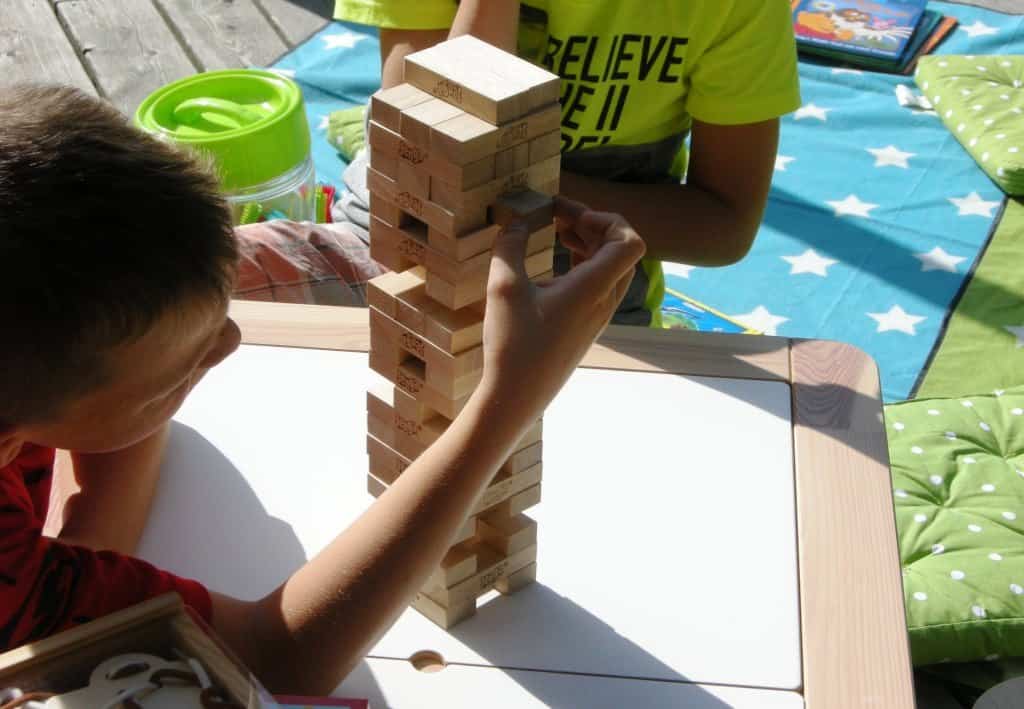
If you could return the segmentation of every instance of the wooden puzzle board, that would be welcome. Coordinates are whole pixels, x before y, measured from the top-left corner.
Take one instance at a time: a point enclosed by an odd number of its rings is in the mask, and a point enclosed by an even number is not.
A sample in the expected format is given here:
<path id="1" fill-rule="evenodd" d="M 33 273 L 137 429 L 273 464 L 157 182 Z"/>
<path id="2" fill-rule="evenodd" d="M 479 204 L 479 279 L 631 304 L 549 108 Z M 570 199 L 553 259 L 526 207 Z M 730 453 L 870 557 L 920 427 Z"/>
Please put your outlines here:
<path id="1" fill-rule="evenodd" d="M 912 706 L 902 608 L 887 473 L 878 474 L 884 444 L 874 371 L 842 346 L 768 338 L 705 336 L 612 327 L 584 362 L 600 369 L 579 371 L 547 414 L 545 500 L 537 510 L 542 521 L 538 584 L 484 606 L 477 617 L 445 633 L 410 611 L 370 654 L 403 658 L 420 649 L 437 650 L 450 662 L 646 677 L 682 682 L 802 689 L 808 707 L 871 706 L 883 696 L 886 707 Z M 370 503 L 365 488 L 363 393 L 367 384 L 365 311 L 238 303 L 235 308 L 247 341 L 355 351 L 248 346 L 213 372 L 180 413 L 177 426 L 143 554 L 174 570 L 208 579 L 213 588 L 251 598 L 263 595 Z M 581 420 L 597 428 L 592 447 L 580 454 L 572 452 Z M 793 440 L 796 444 L 796 498 L 817 500 L 793 513 Z M 647 446 L 626 448 L 623 442 L 647 436 Z M 755 486 L 742 495 L 736 480 Z M 652 374 L 661 370 L 702 376 Z M 645 404 L 656 412 L 642 419 Z"/>

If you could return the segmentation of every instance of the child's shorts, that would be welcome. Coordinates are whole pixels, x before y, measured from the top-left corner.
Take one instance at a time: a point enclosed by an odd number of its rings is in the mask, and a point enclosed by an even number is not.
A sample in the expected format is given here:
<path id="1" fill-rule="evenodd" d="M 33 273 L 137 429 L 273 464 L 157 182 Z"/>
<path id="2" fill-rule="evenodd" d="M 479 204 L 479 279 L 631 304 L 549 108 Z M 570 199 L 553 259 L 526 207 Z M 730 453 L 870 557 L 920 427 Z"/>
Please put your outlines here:
<path id="1" fill-rule="evenodd" d="M 234 297 L 238 299 L 326 305 L 366 306 L 366 282 L 386 270 L 370 258 L 369 246 L 344 223 L 318 224 L 283 221 L 270 221 L 236 228 L 240 252 L 239 271 Z"/>

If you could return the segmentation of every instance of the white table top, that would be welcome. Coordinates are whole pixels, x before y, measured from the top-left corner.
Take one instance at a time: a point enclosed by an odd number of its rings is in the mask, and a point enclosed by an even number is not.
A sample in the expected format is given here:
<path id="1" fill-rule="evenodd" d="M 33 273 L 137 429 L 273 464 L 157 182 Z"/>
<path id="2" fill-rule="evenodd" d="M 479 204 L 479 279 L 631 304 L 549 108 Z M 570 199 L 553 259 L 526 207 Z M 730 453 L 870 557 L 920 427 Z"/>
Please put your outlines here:
<path id="1" fill-rule="evenodd" d="M 420 673 L 407 661 L 370 658 L 358 666 L 338 690 L 338 696 L 368 698 L 373 709 L 420 709 L 427 707 L 450 709 L 538 709 L 550 707 L 584 707 L 588 709 L 609 709 L 671 707 L 690 709 L 803 709 L 804 703 L 800 695 L 793 692 L 635 680 L 629 679 L 572 675 L 457 665 L 451 665 L 436 673 Z"/>
<path id="2" fill-rule="evenodd" d="M 404 658 L 425 647 L 440 652 L 447 662 L 783 689 L 799 688 L 801 680 L 789 386 L 783 383 L 579 369 L 545 417 L 543 504 L 528 512 L 539 521 L 538 582 L 514 596 L 483 606 L 476 616 L 446 633 L 410 610 L 370 653 L 376 657 Z M 210 374 L 178 414 L 152 518 L 141 545 L 141 555 L 175 572 L 199 578 L 216 590 L 254 599 L 271 590 L 373 501 L 365 490 L 365 390 L 371 378 L 365 354 L 246 346 Z"/>

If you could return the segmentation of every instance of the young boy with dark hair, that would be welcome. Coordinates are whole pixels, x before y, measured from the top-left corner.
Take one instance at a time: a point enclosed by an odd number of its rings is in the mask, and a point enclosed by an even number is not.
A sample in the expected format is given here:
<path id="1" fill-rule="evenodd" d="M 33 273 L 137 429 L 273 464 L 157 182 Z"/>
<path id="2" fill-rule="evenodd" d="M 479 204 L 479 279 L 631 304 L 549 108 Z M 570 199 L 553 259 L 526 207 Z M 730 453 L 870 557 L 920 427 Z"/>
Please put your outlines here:
<path id="1" fill-rule="evenodd" d="M 352 525 L 267 597 L 250 603 L 207 591 L 200 582 L 179 578 L 131 557 L 145 524 L 172 415 L 203 375 L 237 348 L 241 334 L 226 312 L 236 273 L 237 244 L 214 178 L 191 158 L 138 131 L 111 107 L 70 88 L 20 87 L 0 91 L 0 493 L 0 650 L 23 644 L 172 589 L 180 593 L 272 690 L 315 693 L 331 691 L 405 608 L 442 557 L 484 488 L 525 431 L 541 414 L 615 310 L 645 249 L 641 240 L 620 216 L 589 211 L 575 202 L 559 201 L 555 212 L 559 230 L 581 262 L 571 273 L 544 286 L 531 283 L 525 271 L 526 228 L 511 226 L 498 238 L 491 267 L 484 331 L 483 381 L 448 430 Z M 44 536 L 56 449 L 69 450 L 77 492 L 68 499 L 56 537 Z"/>

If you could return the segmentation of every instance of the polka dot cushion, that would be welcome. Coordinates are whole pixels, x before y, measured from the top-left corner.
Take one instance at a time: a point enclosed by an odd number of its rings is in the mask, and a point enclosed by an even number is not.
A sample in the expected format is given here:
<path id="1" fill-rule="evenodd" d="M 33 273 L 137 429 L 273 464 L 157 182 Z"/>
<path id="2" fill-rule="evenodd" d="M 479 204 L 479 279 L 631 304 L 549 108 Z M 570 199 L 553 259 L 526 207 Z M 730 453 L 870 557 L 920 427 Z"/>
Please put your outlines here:
<path id="1" fill-rule="evenodd" d="M 916 400 L 886 407 L 886 416 L 909 633 L 915 665 L 952 661 L 961 662 L 1024 655 L 1024 388 L 986 395 L 954 399 Z"/>
<path id="2" fill-rule="evenodd" d="M 935 55 L 921 58 L 915 73 L 916 81 L 948 128 L 992 179 L 1008 194 L 1017 196 L 1024 195 L 1024 56 Z"/>

